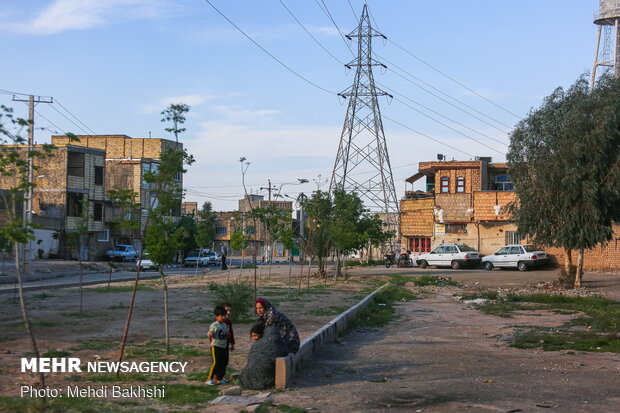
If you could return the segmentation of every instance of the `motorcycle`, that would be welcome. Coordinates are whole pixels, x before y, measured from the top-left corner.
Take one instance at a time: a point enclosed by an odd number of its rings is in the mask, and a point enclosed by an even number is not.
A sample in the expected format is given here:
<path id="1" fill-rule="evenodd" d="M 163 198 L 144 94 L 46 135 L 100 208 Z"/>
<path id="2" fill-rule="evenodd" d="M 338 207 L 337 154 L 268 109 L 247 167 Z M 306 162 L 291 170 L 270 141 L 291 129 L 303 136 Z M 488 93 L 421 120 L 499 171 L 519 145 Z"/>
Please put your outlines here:
<path id="1" fill-rule="evenodd" d="M 394 253 L 388 253 L 390 254 L 385 254 L 384 260 L 385 266 L 386 268 L 390 268 L 390 266 L 395 265 L 397 265 L 396 258 L 395 259 L 396 254 Z"/>
<path id="2" fill-rule="evenodd" d="M 400 253 L 397 265 L 400 268 L 413 267 L 413 261 L 410 257 L 410 251 L 408 251 L 404 253 Z"/>

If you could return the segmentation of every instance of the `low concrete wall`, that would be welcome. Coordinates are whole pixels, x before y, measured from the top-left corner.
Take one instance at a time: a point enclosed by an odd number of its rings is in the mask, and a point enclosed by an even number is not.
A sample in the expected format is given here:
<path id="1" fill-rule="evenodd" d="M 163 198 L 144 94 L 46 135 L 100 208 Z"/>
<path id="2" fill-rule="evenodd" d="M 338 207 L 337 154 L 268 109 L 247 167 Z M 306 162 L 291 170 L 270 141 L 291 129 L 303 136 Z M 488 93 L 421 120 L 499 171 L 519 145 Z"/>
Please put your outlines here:
<path id="1" fill-rule="evenodd" d="M 275 387 L 279 389 L 286 388 L 289 384 L 294 373 L 298 370 L 300 365 L 312 357 L 315 352 L 324 344 L 334 342 L 338 337 L 340 333 L 346 331 L 349 325 L 355 318 L 358 312 L 367 306 L 374 295 L 387 286 L 387 283 L 367 296 L 357 304 L 335 318 L 301 343 L 299 351 L 294 354 L 290 354 L 286 357 L 281 357 L 276 359 L 276 366 Z"/>

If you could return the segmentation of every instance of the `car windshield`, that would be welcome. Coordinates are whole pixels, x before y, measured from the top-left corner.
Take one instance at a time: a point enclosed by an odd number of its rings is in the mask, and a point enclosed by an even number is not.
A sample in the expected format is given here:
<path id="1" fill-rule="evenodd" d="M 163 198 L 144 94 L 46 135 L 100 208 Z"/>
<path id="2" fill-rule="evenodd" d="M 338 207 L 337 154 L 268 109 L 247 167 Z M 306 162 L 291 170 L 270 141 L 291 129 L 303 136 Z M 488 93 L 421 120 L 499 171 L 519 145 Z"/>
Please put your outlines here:
<path id="1" fill-rule="evenodd" d="M 536 246 L 532 245 L 523 245 L 523 248 L 524 246 L 526 252 L 532 252 L 539 251 L 539 250 Z"/>
<path id="2" fill-rule="evenodd" d="M 126 251 L 126 247 L 124 246 L 116 246 L 114 250 L 117 251 L 122 251 L 122 252 Z"/>
<path id="3" fill-rule="evenodd" d="M 469 245 L 463 244 L 457 244 L 457 246 L 461 252 L 474 252 L 477 251 L 473 248 L 468 246 Z"/>
<path id="4" fill-rule="evenodd" d="M 194 258 L 199 256 L 199 252 L 195 251 L 196 252 L 190 252 L 187 257 L 188 258 Z"/>

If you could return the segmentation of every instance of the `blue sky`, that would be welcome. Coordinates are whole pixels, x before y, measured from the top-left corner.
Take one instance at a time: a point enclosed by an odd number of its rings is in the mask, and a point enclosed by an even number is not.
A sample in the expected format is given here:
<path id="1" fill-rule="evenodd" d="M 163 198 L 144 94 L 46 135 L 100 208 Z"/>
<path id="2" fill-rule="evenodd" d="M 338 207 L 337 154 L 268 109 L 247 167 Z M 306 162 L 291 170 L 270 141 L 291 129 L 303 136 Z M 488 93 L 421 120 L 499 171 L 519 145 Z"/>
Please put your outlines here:
<path id="1" fill-rule="evenodd" d="M 241 34 L 203 0 L 0 0 L 0 47 L 3 52 L 0 89 L 53 97 L 97 134 L 125 134 L 134 137 L 168 137 L 158 114 L 170 103 L 184 102 L 192 106 L 182 140 L 197 160 L 185 177 L 188 201 L 212 201 L 216 210 L 233 210 L 242 194 L 239 158 L 244 155 L 251 163 L 245 177 L 254 193 L 270 179 L 277 186 L 303 178 L 311 180 L 308 185 L 284 185 L 281 192 L 291 196 L 316 189 L 319 173 L 322 181 L 330 176 L 346 110 L 336 95 L 310 85 L 283 68 Z M 373 51 L 388 67 L 388 71 L 375 70 L 375 80 L 382 86 L 398 92 L 397 98 L 450 126 L 452 130 L 394 100 L 380 100 L 382 114 L 408 127 L 383 119 L 397 193 L 402 194 L 405 178 L 416 172 L 418 162 L 435 159 L 436 153 L 444 153 L 448 159 L 467 160 L 473 155 L 488 156 L 503 162 L 509 130 L 557 86 L 569 86 L 580 74 L 591 71 L 597 30 L 591 19 L 598 6 L 597 0 L 523 0 L 519 1 L 471 0 L 420 1 L 416 0 L 368 0 L 369 9 L 379 30 L 390 40 L 373 42 Z M 288 13 L 279 0 L 249 1 L 210 0 L 218 9 L 279 60 L 310 81 L 331 92 L 339 93 L 351 85 L 354 75 L 319 47 Z M 319 6 L 324 2 L 339 28 L 346 34 L 353 30 L 364 3 L 359 0 L 281 0 L 312 35 L 342 63 L 353 58 L 334 25 Z M 48 129 L 37 132 L 36 141 L 47 142 L 53 131 L 84 133 L 53 109 L 65 112 L 61 106 L 40 104 L 37 108 L 37 125 Z M 0 93 L 0 103 L 13 106 L 20 115 L 27 117 L 27 107 Z M 422 63 L 420 59 L 468 87 L 469 91 Z M 453 104 L 449 105 L 414 84 L 415 82 Z M 514 115 L 480 98 L 469 90 L 479 93 Z M 445 146 L 418 133 L 418 131 L 450 146 Z M 466 138 L 462 133 L 482 142 L 485 146 Z M 473 113 L 478 119 L 454 107 Z"/>

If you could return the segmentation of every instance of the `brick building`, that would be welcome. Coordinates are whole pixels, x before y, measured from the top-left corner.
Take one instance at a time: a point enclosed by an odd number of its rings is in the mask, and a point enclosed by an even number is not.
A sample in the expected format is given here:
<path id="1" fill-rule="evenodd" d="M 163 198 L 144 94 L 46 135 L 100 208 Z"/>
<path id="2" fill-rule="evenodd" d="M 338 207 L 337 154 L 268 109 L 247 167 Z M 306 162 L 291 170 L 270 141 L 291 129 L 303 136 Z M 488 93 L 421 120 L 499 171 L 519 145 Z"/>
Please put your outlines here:
<path id="1" fill-rule="evenodd" d="M 136 195 L 136 200 L 141 206 L 140 217 L 133 217 L 140 220 L 142 229 L 144 228 L 150 207 L 156 205 L 156 195 L 150 186 L 144 179 L 144 173 L 157 169 L 163 152 L 168 149 L 183 149 L 183 145 L 170 140 L 157 138 L 134 138 L 124 135 L 77 135 L 79 141 L 78 145 L 103 151 L 105 155 L 105 173 L 104 188 L 106 192 L 112 189 L 129 189 L 134 191 Z M 139 243 L 138 239 L 132 239 L 132 234 L 128 234 L 113 224 L 111 228 L 111 237 L 114 244 L 131 243 Z M 66 136 L 52 136 L 52 144 L 59 147 L 71 144 Z M 182 189 L 183 175 L 179 173 L 175 180 Z M 181 216 L 181 203 L 173 214 L 176 218 Z M 109 217 L 110 222 L 118 221 L 118 217 L 114 216 L 111 210 Z"/>
<path id="2" fill-rule="evenodd" d="M 423 191 L 406 191 L 405 196 L 400 203 L 402 244 L 416 254 L 429 251 L 437 245 L 444 243 L 462 242 L 476 248 L 483 254 L 492 254 L 502 246 L 507 244 L 527 242 L 519 238 L 516 225 L 512 221 L 505 207 L 517 199 L 508 175 L 507 165 L 502 163 L 492 163 L 490 158 L 481 158 L 474 161 L 455 161 L 421 162 L 417 173 L 405 180 L 411 184 L 425 178 Z M 608 243 L 586 251 L 584 259 L 584 268 L 591 270 L 614 269 L 620 268 L 620 225 L 614 225 L 613 239 Z M 547 252 L 553 256 L 558 263 L 563 263 L 564 251 L 557 248 L 546 248 Z M 577 250 L 573 254 L 574 263 L 577 258 Z"/>
<path id="3" fill-rule="evenodd" d="M 424 178 L 424 191 L 407 191 L 400 204 L 401 212 L 401 233 L 403 245 L 415 253 L 428 252 L 437 244 L 457 242 L 469 244 L 484 254 L 493 253 L 504 244 L 520 242 L 515 228 L 504 208 L 516 198 L 512 185 L 507 174 L 507 165 L 502 163 L 492 163 L 490 158 L 479 158 L 474 161 L 444 161 L 420 163 L 418 173 L 405 180 L 412 184 Z"/>
<path id="4" fill-rule="evenodd" d="M 55 256 L 76 258 L 77 251 L 71 251 L 67 245 L 67 234 L 76 231 L 81 218 L 86 216 L 88 232 L 85 248 L 82 252 L 82 259 L 92 259 L 102 256 L 111 245 L 109 235 L 109 227 L 105 221 L 104 172 L 106 151 L 69 144 L 53 149 L 53 157 L 35 160 L 35 173 L 32 205 L 33 221 L 40 228 L 34 229 L 35 237 L 30 246 L 31 258 L 37 258 L 40 249 L 42 257 Z M 0 177 L 0 188 L 8 188 L 13 186 L 12 177 Z M 85 205 L 89 211 L 82 211 Z M 25 156 L 27 147 L 23 147 Z"/>

